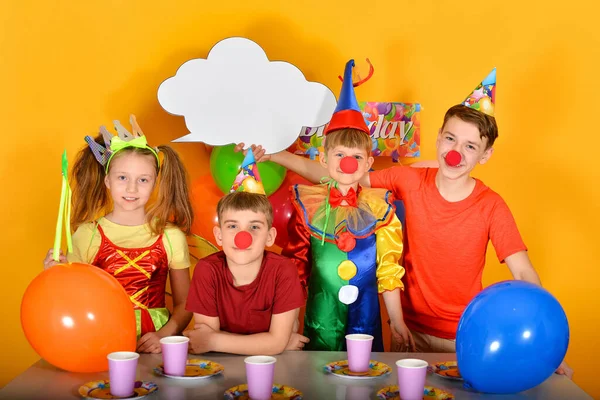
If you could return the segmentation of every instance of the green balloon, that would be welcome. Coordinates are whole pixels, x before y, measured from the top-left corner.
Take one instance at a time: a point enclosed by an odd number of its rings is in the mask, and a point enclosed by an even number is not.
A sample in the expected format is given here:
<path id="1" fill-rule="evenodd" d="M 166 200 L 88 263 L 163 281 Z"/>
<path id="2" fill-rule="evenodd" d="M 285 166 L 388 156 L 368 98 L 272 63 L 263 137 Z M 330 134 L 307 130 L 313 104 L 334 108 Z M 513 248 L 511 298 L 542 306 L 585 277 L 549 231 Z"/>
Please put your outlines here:
<path id="1" fill-rule="evenodd" d="M 244 158 L 243 152 L 234 152 L 235 144 L 233 144 L 213 148 L 210 159 L 210 172 L 216 184 L 221 191 L 226 194 L 230 191 L 232 185 L 239 171 Z M 267 161 L 258 163 L 258 169 L 267 197 L 275 192 L 281 185 L 285 177 L 287 170 L 283 167 L 273 162 Z"/>

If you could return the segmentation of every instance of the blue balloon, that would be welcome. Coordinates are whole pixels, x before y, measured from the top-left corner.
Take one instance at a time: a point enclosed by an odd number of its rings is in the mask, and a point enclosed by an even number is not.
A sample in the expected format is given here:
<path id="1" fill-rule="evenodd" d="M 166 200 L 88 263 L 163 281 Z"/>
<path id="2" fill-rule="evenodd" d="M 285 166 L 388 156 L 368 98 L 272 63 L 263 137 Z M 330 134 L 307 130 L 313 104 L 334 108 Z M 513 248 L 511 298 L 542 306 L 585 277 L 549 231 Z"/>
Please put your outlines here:
<path id="1" fill-rule="evenodd" d="M 456 344 L 458 367 L 467 387 L 472 388 L 480 392 L 502 394 L 517 393 L 537 386 L 551 376 L 563 360 L 569 343 L 569 328 L 566 314 L 557 300 L 547 291 L 541 287 L 524 281 L 505 281 L 490 286 L 482 291 L 469 303 L 460 320 L 457 331 Z"/>

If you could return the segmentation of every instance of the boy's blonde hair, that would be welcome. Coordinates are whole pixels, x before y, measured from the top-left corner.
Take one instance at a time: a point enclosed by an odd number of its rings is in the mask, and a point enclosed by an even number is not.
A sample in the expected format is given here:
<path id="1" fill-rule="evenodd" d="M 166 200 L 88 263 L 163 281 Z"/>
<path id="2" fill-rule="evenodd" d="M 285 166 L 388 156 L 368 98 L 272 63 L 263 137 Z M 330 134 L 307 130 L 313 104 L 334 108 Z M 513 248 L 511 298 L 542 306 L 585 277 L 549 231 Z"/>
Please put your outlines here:
<path id="1" fill-rule="evenodd" d="M 266 195 L 243 192 L 233 192 L 235 193 L 230 193 L 219 200 L 217 207 L 217 211 L 219 222 L 221 224 L 223 213 L 228 210 L 239 211 L 250 210 L 257 213 L 262 213 L 265 215 L 269 229 L 272 227 L 273 219 L 273 212 L 272 207 Z"/>
<path id="2" fill-rule="evenodd" d="M 332 149 L 338 146 L 343 146 L 349 148 L 365 149 L 367 153 L 367 157 L 371 156 L 372 144 L 370 136 L 363 131 L 351 128 L 343 129 L 337 130 L 326 135 L 325 139 L 324 150 L 326 154 Z"/>

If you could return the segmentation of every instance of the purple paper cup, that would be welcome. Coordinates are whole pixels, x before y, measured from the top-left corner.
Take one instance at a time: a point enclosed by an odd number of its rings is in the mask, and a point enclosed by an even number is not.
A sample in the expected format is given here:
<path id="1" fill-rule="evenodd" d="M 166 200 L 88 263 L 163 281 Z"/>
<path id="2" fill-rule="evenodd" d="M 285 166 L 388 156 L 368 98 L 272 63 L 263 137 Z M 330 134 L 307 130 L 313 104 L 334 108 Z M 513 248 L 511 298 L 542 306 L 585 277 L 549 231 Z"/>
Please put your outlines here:
<path id="1" fill-rule="evenodd" d="M 348 367 L 351 372 L 358 373 L 366 373 L 369 369 L 372 344 L 374 337 L 370 335 L 362 334 L 349 334 L 345 336 L 346 340 L 348 360 Z"/>
<path id="2" fill-rule="evenodd" d="M 188 352 L 189 338 L 182 336 L 170 336 L 160 339 L 163 361 L 163 368 L 165 375 L 176 376 L 181 376 L 185 375 Z"/>
<path id="3" fill-rule="evenodd" d="M 130 352 L 125 351 L 121 352 L 114 352 L 107 355 L 109 367 L 109 374 L 110 392 L 113 396 L 120 397 L 131 397 L 134 393 L 134 388 L 139 354 L 135 352 Z"/>
<path id="4" fill-rule="evenodd" d="M 403 359 L 396 362 L 398 378 L 399 396 L 401 400 L 422 400 L 424 395 L 424 389 L 428 364 L 426 361 L 418 359 Z"/>
<path id="5" fill-rule="evenodd" d="M 253 400 L 271 400 L 276 358 L 268 356 L 253 356 L 245 358 L 246 372 L 249 398 Z"/>

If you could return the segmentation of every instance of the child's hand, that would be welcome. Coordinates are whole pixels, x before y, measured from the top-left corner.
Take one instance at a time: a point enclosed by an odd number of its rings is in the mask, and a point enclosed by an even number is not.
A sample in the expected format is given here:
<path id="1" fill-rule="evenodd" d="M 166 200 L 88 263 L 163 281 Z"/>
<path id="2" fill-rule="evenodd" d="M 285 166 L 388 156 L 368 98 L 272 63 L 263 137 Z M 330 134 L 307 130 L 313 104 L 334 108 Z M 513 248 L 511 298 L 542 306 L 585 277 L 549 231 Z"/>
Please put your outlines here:
<path id="1" fill-rule="evenodd" d="M 208 352 L 212 350 L 212 340 L 216 332 L 206 324 L 196 324 L 193 330 L 183 332 L 184 336 L 188 337 L 190 339 L 189 346 L 189 353 L 194 354 L 200 354 Z"/>
<path id="2" fill-rule="evenodd" d="M 161 349 L 160 340 L 163 337 L 157 332 L 148 332 L 142 336 L 139 340 L 137 344 L 137 352 L 142 353 L 161 353 Z"/>
<path id="3" fill-rule="evenodd" d="M 272 158 L 271 157 L 270 155 L 265 154 L 265 150 L 261 146 L 251 145 L 251 148 L 253 152 L 256 162 L 263 162 L 268 161 Z M 234 151 L 237 152 L 243 151 L 243 153 L 245 156 L 248 150 L 244 151 L 243 150 L 245 146 L 245 144 L 244 143 L 240 143 L 235 146 Z"/>
<path id="4" fill-rule="evenodd" d="M 293 332 L 290 337 L 289 341 L 285 349 L 285 350 L 298 351 L 302 350 L 304 348 L 305 344 L 310 342 L 310 339 L 304 336 L 297 333 Z"/>
<path id="5" fill-rule="evenodd" d="M 570 379 L 572 380 L 574 372 L 572 368 L 567 364 L 563 361 L 555 373 L 560 375 L 564 375 Z"/>
<path id="6" fill-rule="evenodd" d="M 402 319 L 398 321 L 391 321 L 390 326 L 391 332 L 400 349 L 406 349 L 406 351 L 411 351 L 416 352 L 416 347 L 412 335 L 410 331 Z"/>
<path id="7" fill-rule="evenodd" d="M 292 333 L 297 333 L 299 329 L 299 321 L 297 318 L 294 322 Z"/>
<path id="8" fill-rule="evenodd" d="M 55 265 L 60 264 L 66 263 L 68 262 L 66 257 L 61 250 L 59 254 L 59 260 L 58 262 L 53 259 L 53 249 L 50 249 L 48 252 L 46 257 L 43 262 L 44 266 L 44 269 L 47 269 Z"/>

